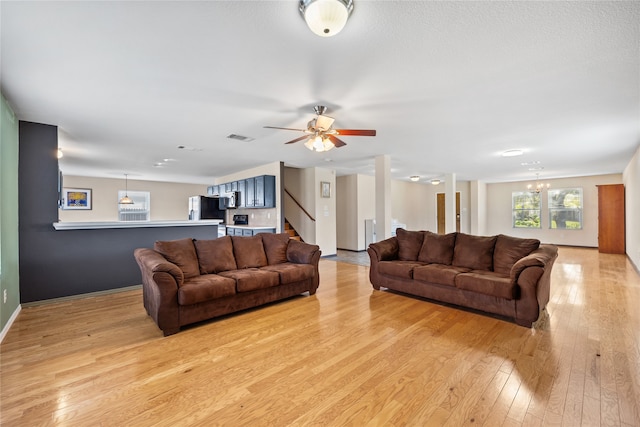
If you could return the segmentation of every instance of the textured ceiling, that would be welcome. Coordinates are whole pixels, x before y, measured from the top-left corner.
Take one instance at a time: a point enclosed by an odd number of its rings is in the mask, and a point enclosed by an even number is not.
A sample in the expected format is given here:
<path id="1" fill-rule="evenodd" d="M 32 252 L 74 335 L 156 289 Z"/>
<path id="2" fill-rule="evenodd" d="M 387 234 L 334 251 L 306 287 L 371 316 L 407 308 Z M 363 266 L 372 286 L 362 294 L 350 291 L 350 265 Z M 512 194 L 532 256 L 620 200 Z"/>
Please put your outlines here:
<path id="1" fill-rule="evenodd" d="M 127 173 L 136 179 L 201 183 L 212 183 L 214 178 L 274 161 L 297 167 L 334 168 L 338 174 L 374 174 L 374 157 L 389 154 L 394 179 L 419 174 L 424 180 L 455 172 L 459 179 L 492 182 L 533 179 L 536 173 L 520 163 L 539 162 L 541 178 L 621 173 L 640 141 L 640 2 L 607 2 L 491 2 L 371 1 L 355 0 L 354 12 L 343 32 L 329 39 L 313 35 L 300 17 L 295 0 L 285 1 L 145 2 L 1 2 L 1 89 L 20 120 L 59 125 L 64 174 L 112 177 Z M 301 128 L 314 116 L 313 105 L 326 104 L 337 128 L 376 128 L 377 137 L 343 137 L 348 146 L 325 153 L 311 153 L 301 144 L 282 144 L 301 135 L 291 131 L 264 129 L 264 125 Z M 522 157 L 502 158 L 500 152 L 510 149 L 524 149 Z M 231 133 L 255 138 L 247 142 L 225 138 Z M 161 168 L 153 165 L 171 158 Z"/>

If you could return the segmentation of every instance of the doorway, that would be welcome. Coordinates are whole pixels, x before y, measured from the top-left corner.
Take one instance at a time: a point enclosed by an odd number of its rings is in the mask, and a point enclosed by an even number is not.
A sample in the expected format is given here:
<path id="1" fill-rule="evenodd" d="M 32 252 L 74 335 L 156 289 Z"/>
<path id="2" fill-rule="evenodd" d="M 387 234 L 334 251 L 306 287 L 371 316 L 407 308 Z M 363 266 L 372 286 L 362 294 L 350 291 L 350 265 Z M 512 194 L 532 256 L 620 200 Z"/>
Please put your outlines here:
<path id="1" fill-rule="evenodd" d="M 445 193 L 437 193 L 437 234 L 445 234 L 446 227 L 445 226 Z M 456 231 L 460 233 L 460 192 L 456 192 Z"/>

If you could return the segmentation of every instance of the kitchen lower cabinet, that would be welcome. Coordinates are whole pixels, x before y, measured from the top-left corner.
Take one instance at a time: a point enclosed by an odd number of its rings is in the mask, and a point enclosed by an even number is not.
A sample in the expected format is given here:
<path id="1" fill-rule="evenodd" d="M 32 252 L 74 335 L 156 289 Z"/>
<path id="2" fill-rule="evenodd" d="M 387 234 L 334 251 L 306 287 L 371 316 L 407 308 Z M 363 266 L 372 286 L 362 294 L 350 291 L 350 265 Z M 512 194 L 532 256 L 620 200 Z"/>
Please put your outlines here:
<path id="1" fill-rule="evenodd" d="M 227 226 L 227 235 L 232 236 L 253 236 L 259 233 L 275 233 L 275 228 L 263 227 L 239 227 Z"/>

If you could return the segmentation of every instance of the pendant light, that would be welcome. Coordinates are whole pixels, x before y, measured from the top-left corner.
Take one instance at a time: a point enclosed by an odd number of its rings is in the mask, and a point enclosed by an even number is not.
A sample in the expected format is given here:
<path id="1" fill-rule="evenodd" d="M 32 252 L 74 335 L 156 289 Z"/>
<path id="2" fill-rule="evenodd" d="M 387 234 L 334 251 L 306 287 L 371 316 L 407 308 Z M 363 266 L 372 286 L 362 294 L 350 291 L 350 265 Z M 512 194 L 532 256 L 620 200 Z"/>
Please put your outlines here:
<path id="1" fill-rule="evenodd" d="M 125 196 L 123 197 L 119 200 L 119 204 L 125 204 L 129 205 L 130 204 L 134 204 L 134 201 L 129 197 L 128 196 L 128 174 L 125 174 Z"/>

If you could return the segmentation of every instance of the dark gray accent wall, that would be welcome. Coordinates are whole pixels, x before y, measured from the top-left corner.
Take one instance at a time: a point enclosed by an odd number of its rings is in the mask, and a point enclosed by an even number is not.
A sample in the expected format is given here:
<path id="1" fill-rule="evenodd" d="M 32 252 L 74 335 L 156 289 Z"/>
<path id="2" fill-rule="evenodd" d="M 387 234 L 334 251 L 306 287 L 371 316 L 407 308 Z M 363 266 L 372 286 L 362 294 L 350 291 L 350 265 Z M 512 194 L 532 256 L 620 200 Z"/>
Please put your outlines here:
<path id="1" fill-rule="evenodd" d="M 19 122 L 19 254 L 20 302 L 24 303 L 125 287 L 141 284 L 140 272 L 133 256 L 133 250 L 138 247 L 152 247 L 155 240 L 170 240 L 188 237 L 200 239 L 217 239 L 217 226 L 157 227 L 117 229 L 72 230 L 55 231 L 53 223 L 58 221 L 57 194 L 58 167 L 57 152 L 57 127 L 37 123 Z"/>

